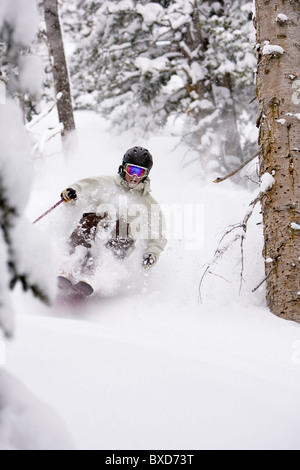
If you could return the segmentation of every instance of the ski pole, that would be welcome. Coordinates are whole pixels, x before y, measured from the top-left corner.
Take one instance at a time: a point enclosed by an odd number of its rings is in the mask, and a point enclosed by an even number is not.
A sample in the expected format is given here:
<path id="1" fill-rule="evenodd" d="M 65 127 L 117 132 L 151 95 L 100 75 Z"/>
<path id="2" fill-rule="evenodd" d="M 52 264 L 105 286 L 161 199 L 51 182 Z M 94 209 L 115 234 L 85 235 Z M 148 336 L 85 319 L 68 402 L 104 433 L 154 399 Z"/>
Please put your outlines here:
<path id="1" fill-rule="evenodd" d="M 61 204 L 64 202 L 64 199 L 62 199 L 52 207 L 38 218 L 32 223 L 35 224 L 39 222 L 41 220 L 51 212 L 55 209 Z"/>

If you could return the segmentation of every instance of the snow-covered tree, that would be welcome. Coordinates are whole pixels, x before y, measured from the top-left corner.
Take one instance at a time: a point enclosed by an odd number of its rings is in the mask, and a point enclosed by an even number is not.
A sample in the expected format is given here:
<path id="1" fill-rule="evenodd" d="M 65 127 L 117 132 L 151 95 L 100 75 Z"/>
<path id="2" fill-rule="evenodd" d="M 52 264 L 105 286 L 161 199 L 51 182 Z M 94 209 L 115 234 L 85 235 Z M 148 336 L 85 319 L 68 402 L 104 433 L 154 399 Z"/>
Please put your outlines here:
<path id="1" fill-rule="evenodd" d="M 35 58 L 21 52 L 26 50 L 35 36 L 38 18 L 36 8 L 35 0 L 2 0 L 0 11 L 0 42 L 5 50 L 6 82 L 8 91 L 6 103 L 0 106 L 0 127 L 1 131 L 0 146 L 0 326 L 7 335 L 11 335 L 13 330 L 12 312 L 9 292 L 19 281 L 25 291 L 30 290 L 36 296 L 46 302 L 54 295 L 54 288 L 51 275 L 51 264 L 47 255 L 49 249 L 40 239 L 40 235 L 23 215 L 29 197 L 31 176 L 31 149 L 30 140 L 24 128 L 24 118 L 20 108 L 9 95 L 13 95 L 17 90 L 37 95 L 40 82 L 35 75 Z"/>
<path id="2" fill-rule="evenodd" d="M 182 0 L 149 2 L 132 0 L 83 1 L 77 0 L 77 14 L 81 15 L 79 20 L 75 21 L 75 32 L 81 36 L 80 46 L 74 55 L 72 74 L 75 88 L 75 97 L 77 108 L 97 108 L 122 129 L 140 126 L 143 130 L 151 132 L 164 125 L 171 117 L 184 118 L 186 129 L 184 138 L 200 155 L 202 159 L 216 158 L 219 164 L 221 158 L 225 166 L 230 167 L 234 157 L 242 159 L 242 153 L 248 153 L 248 146 L 254 143 L 245 132 L 241 137 L 243 122 L 256 113 L 256 106 L 248 104 L 255 96 L 254 73 L 256 68 L 254 49 L 255 36 L 251 20 L 252 2 L 245 0 L 240 1 Z"/>
<path id="3" fill-rule="evenodd" d="M 21 107 L 23 111 L 24 117 L 29 117 L 31 114 L 36 112 L 36 106 L 39 100 L 41 92 L 41 86 L 43 78 L 43 73 L 40 60 L 36 55 L 30 54 L 30 45 L 27 41 L 26 46 L 22 40 L 23 36 L 34 38 L 35 34 L 32 34 L 32 28 L 28 26 L 28 30 L 24 34 L 22 31 L 23 26 L 21 21 L 13 11 L 10 12 L 6 0 L 1 3 L 0 15 L 1 21 L 0 56 L 0 79 L 5 85 L 7 94 L 11 97 L 18 99 Z M 36 24 L 37 18 L 36 8 L 29 4 L 28 10 L 25 14 L 24 20 L 24 24 L 34 12 L 34 20 Z M 23 49 L 21 57 L 17 49 L 11 45 L 13 41 L 18 41 L 19 49 Z M 22 2 L 11 2 L 12 7 L 19 8 Z M 4 17 L 7 13 L 12 18 Z"/>

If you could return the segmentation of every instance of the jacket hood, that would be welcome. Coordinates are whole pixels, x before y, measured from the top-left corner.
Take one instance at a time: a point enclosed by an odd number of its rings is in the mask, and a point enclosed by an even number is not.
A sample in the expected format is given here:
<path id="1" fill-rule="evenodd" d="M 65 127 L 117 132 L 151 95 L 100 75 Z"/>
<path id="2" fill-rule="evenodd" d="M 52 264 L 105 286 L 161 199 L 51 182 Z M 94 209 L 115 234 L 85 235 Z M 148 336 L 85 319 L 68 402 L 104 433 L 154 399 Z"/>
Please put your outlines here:
<path id="1" fill-rule="evenodd" d="M 117 185 L 123 187 L 125 190 L 130 191 L 136 191 L 141 192 L 144 196 L 150 193 L 151 191 L 151 182 L 149 177 L 143 182 L 139 183 L 135 188 L 129 188 L 128 184 L 127 183 L 120 175 L 116 175 L 114 178 Z"/>

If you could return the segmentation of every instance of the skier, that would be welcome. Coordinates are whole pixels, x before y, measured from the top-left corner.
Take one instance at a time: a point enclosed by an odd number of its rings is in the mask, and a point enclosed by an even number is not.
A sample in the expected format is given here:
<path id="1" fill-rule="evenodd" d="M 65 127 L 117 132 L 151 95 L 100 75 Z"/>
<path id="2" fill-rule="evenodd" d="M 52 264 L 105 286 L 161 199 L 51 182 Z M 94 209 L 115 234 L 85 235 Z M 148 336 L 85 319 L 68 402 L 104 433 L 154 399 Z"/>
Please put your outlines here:
<path id="1" fill-rule="evenodd" d="M 77 227 L 69 238 L 70 255 L 76 254 L 75 259 L 80 258 L 80 267 L 76 274 L 62 271 L 58 279 L 58 284 L 61 289 L 71 289 L 83 296 L 91 296 L 100 286 L 96 275 L 97 261 L 102 249 L 109 250 L 118 260 L 123 260 L 134 254 L 136 243 L 138 239 L 144 240 L 144 250 L 141 262 L 142 267 L 146 269 L 153 267 L 157 262 L 167 242 L 163 234 L 163 219 L 161 211 L 156 201 L 150 194 L 150 183 L 149 174 L 153 166 L 153 159 L 149 151 L 141 146 L 129 149 L 125 154 L 117 176 L 93 177 L 81 180 L 64 190 L 61 195 L 65 203 L 69 205 L 80 205 L 85 210 Z"/>

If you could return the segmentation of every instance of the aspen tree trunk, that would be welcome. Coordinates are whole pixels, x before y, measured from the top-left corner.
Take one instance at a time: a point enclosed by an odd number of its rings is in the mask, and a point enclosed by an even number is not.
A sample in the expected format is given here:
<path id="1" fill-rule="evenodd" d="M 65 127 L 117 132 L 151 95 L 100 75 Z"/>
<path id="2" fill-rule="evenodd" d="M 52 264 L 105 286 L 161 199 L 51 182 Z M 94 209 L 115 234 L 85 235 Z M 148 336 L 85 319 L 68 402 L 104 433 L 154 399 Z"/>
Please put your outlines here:
<path id="1" fill-rule="evenodd" d="M 265 243 L 264 256 L 266 260 L 266 275 L 270 274 L 267 280 L 267 299 L 271 312 L 283 318 L 300 322 L 300 126 L 300 0 L 256 0 L 256 18 L 258 61 L 258 78 L 257 89 L 260 111 L 258 123 L 260 128 L 259 142 L 261 153 L 260 170 L 261 174 L 270 173 L 275 177 L 275 184 L 262 198 Z"/>
<path id="2" fill-rule="evenodd" d="M 63 137 L 67 137 L 69 133 L 75 130 L 75 123 L 73 111 L 70 85 L 67 65 L 59 16 L 57 0 L 44 0 L 44 13 L 45 19 L 50 52 L 50 58 L 53 71 L 54 81 L 56 94 L 62 93 L 62 96 L 57 105 L 58 109 L 59 121 L 64 124 L 64 130 L 62 134 Z"/>

